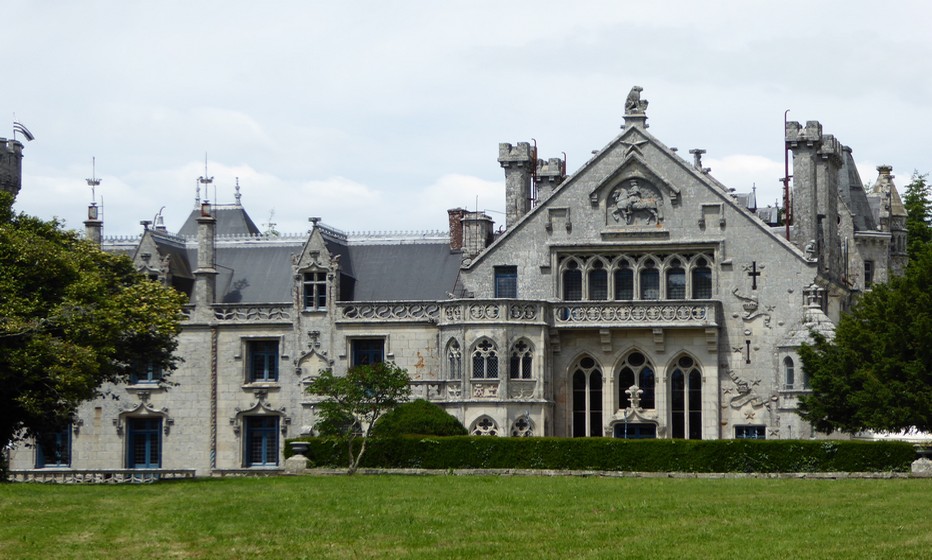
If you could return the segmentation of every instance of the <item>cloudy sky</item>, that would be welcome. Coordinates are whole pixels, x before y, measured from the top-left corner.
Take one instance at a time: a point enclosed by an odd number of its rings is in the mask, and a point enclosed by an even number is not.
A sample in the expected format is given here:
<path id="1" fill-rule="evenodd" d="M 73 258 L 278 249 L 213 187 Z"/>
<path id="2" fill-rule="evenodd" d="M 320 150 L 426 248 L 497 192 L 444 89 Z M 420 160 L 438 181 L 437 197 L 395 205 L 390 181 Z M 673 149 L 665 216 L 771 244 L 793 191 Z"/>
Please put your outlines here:
<path id="1" fill-rule="evenodd" d="M 105 234 L 134 234 L 163 207 L 167 227 L 176 231 L 194 204 L 197 178 L 207 172 L 216 188 L 201 197 L 230 204 L 238 177 L 244 205 L 258 224 L 276 223 L 280 232 L 305 232 L 309 215 L 346 231 L 429 230 L 446 228 L 446 209 L 477 206 L 504 223 L 504 176 L 496 160 L 498 143 L 537 140 L 541 157 L 567 157 L 570 172 L 619 134 L 625 96 L 633 84 L 643 86 L 652 133 L 669 146 L 708 149 L 704 162 L 720 181 L 743 192 L 757 186 L 759 203 L 777 200 L 783 171 L 783 120 L 821 120 L 825 130 L 853 149 L 864 181 L 874 182 L 877 164 L 892 164 L 901 188 L 914 170 L 932 170 L 929 136 L 932 125 L 932 3 L 837 1 L 534 2 L 336 1 L 53 1 L 9 3 L 3 7 L 4 65 L 0 107 L 7 117 L 0 136 L 11 137 L 14 114 L 37 138 L 26 146 L 23 187 L 16 209 L 44 217 L 57 216 L 79 229 L 92 195 L 86 181 L 96 157 L 97 201 L 104 201 Z"/>

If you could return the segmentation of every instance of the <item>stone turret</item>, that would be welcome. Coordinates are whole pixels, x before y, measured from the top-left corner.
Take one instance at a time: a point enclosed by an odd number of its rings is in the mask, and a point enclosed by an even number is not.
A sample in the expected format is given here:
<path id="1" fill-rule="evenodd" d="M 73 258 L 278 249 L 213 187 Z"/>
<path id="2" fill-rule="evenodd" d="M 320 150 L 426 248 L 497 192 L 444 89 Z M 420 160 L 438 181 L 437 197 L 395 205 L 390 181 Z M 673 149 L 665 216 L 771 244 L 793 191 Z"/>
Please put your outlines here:
<path id="1" fill-rule="evenodd" d="M 902 274 L 905 269 L 908 260 L 907 253 L 907 236 L 906 224 L 907 212 L 893 180 L 892 166 L 886 165 L 877 166 L 878 177 L 867 195 L 878 230 L 890 233 L 891 237 L 889 252 L 891 273 L 895 275 Z"/>
<path id="2" fill-rule="evenodd" d="M 20 190 L 22 181 L 22 170 L 23 144 L 16 140 L 8 140 L 4 138 L 0 138 L 0 191 L 11 193 L 15 199 Z"/>
<path id="3" fill-rule="evenodd" d="M 831 135 L 823 134 L 821 124 L 817 121 L 807 121 L 804 128 L 797 122 L 787 122 L 785 139 L 787 147 L 793 152 L 793 198 L 792 209 L 794 232 L 793 243 L 820 263 L 820 271 L 838 277 L 843 274 L 842 253 L 838 232 L 838 175 L 843 163 L 843 146 Z"/>
<path id="4" fill-rule="evenodd" d="M 566 179 L 566 168 L 565 161 L 558 158 L 551 158 L 548 160 L 538 160 L 536 182 L 538 202 L 542 202 L 548 198 L 553 192 Z"/>
<path id="5" fill-rule="evenodd" d="M 505 170 L 506 180 L 506 228 L 510 228 L 531 209 L 533 199 L 532 184 L 532 176 L 537 166 L 536 149 L 526 142 L 520 142 L 514 146 L 509 143 L 500 143 L 498 161 Z"/>

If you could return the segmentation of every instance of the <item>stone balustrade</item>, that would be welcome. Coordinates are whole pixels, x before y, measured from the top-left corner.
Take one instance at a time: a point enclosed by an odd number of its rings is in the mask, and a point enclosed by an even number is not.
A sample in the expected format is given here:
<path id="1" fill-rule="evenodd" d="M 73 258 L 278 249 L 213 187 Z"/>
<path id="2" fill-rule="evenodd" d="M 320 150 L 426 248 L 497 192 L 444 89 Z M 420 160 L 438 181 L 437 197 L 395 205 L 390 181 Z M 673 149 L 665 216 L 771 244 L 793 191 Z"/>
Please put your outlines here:
<path id="1" fill-rule="evenodd" d="M 337 323 L 358 322 L 421 322 L 436 323 L 440 316 L 441 305 L 436 302 L 342 302 L 337 304 Z"/>
<path id="2" fill-rule="evenodd" d="M 255 304 L 216 304 L 211 307 L 216 320 L 221 321 L 253 323 L 257 322 L 272 323 L 292 323 L 292 306 L 288 304 L 259 305 Z"/>
<path id="3" fill-rule="evenodd" d="M 553 325 L 560 327 L 577 327 L 594 328 L 624 326 L 635 326 L 647 328 L 712 327 L 719 325 L 719 303 L 712 301 L 656 301 L 614 302 L 588 302 L 563 302 L 552 306 Z"/>

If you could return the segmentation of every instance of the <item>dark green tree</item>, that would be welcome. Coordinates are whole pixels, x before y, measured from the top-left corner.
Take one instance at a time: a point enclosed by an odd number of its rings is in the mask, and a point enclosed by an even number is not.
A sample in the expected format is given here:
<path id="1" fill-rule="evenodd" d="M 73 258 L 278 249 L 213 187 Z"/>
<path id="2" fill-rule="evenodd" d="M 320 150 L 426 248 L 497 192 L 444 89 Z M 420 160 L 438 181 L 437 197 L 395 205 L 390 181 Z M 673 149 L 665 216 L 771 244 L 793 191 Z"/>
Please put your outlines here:
<path id="1" fill-rule="evenodd" d="M 888 284 L 876 284 L 860 298 L 854 309 L 840 320 L 833 341 L 817 336 L 814 344 L 799 349 L 804 369 L 809 374 L 812 393 L 800 400 L 800 412 L 817 430 L 828 433 L 835 431 L 854 433 L 862 430 L 897 431 L 914 428 L 925 431 L 932 431 L 932 280 L 932 244 L 926 243 L 913 258 L 904 276 L 892 278 Z"/>
<path id="2" fill-rule="evenodd" d="M 910 260 L 917 259 L 924 247 L 932 242 L 932 193 L 927 182 L 927 175 L 922 175 L 914 171 L 910 183 L 906 187 L 902 201 L 907 212 L 906 226 L 907 230 L 907 250 Z"/>
<path id="3" fill-rule="evenodd" d="M 385 437 L 407 435 L 422 435 L 449 436 L 468 435 L 468 431 L 457 419 L 440 407 L 423 399 L 418 399 L 411 402 L 401 404 L 381 417 L 373 428 L 372 435 L 378 437 Z"/>
<path id="4" fill-rule="evenodd" d="M 355 473 L 365 452 L 366 446 L 373 427 L 380 417 L 408 398 L 410 394 L 410 381 L 407 371 L 392 363 L 381 363 L 361 365 L 350 368 L 345 376 L 335 376 L 331 370 L 325 370 L 307 386 L 307 393 L 324 397 L 323 401 L 316 406 L 320 420 L 317 426 L 319 432 L 330 433 L 336 432 L 346 439 L 348 451 L 348 474 Z M 360 435 L 362 440 L 357 451 L 354 445 Z"/>
<path id="5" fill-rule="evenodd" d="M 0 388 L 0 446 L 50 431 L 59 430 L 71 420 L 80 403 L 101 395 L 104 384 L 126 380 L 138 363 L 152 363 L 168 373 L 174 368 L 182 295 L 136 273 L 129 258 L 105 253 L 99 247 L 62 228 L 59 223 L 12 212 L 12 196 L 0 192 Z"/>

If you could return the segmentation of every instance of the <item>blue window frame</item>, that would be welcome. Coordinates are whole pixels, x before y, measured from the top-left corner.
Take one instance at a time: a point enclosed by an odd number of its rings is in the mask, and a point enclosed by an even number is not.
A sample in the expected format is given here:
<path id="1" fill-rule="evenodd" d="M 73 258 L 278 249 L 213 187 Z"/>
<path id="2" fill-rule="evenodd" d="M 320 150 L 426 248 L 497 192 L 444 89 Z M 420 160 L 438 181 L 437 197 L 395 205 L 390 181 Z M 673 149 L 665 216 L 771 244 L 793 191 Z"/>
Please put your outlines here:
<path id="1" fill-rule="evenodd" d="M 162 369 L 159 365 L 152 362 L 144 362 L 136 365 L 133 370 L 130 376 L 130 384 L 156 384 L 162 380 Z"/>
<path id="2" fill-rule="evenodd" d="M 127 456 L 126 464 L 129 469 L 161 468 L 161 438 L 162 418 L 128 418 L 127 423 Z"/>
<path id="3" fill-rule="evenodd" d="M 277 340 L 256 340 L 247 342 L 248 348 L 248 382 L 262 382 L 277 381 L 278 377 L 279 345 Z"/>
<path id="4" fill-rule="evenodd" d="M 372 339 L 354 339 L 351 341 L 352 367 L 360 365 L 369 365 L 384 362 L 384 350 L 385 340 L 381 338 L 374 338 Z"/>
<path id="5" fill-rule="evenodd" d="M 495 298 L 508 298 L 513 299 L 517 298 L 517 266 L 495 266 L 494 270 L 495 286 L 494 284 Z"/>
<path id="6" fill-rule="evenodd" d="M 766 427 L 762 425 L 739 425 L 735 427 L 735 439 L 766 439 Z"/>
<path id="7" fill-rule="evenodd" d="M 244 466 L 248 467 L 261 466 L 274 466 L 279 464 L 279 416 L 246 416 L 245 421 L 245 429 L 246 433 L 244 457 Z"/>
<path id="8" fill-rule="evenodd" d="M 71 427 L 67 426 L 62 429 L 54 432 L 49 432 L 41 434 L 36 438 L 36 468 L 61 467 L 66 467 L 70 466 L 71 460 Z"/>

